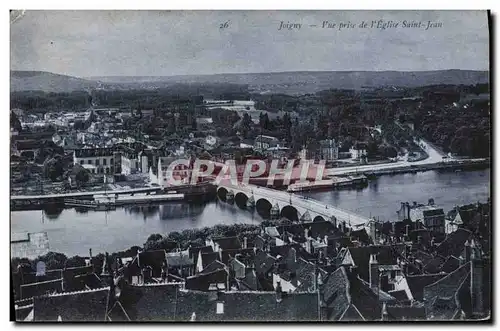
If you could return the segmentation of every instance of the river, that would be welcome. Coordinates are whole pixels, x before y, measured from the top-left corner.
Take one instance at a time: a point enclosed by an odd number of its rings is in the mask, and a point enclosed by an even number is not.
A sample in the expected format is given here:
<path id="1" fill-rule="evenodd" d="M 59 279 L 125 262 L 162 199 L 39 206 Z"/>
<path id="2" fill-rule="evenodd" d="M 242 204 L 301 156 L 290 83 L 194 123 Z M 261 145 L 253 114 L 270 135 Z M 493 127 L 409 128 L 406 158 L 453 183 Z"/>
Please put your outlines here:
<path id="1" fill-rule="evenodd" d="M 47 231 L 50 243 L 50 250 L 60 252 L 70 256 L 79 254 L 87 255 L 88 249 L 92 248 L 94 252 L 111 252 L 126 249 L 134 245 L 141 246 L 151 233 L 166 233 L 191 228 L 199 228 L 221 224 L 249 223 L 258 224 L 263 219 L 255 212 L 244 211 L 235 206 L 218 201 L 200 205 L 190 205 L 183 203 L 167 203 L 155 206 L 138 206 L 121 208 L 109 212 L 95 211 L 81 212 L 72 208 L 49 213 L 41 211 L 19 211 L 11 212 L 11 233 Z M 366 188 L 359 189 L 306 193 L 310 197 L 362 215 L 377 217 L 381 220 L 394 220 L 400 203 L 404 201 L 426 203 L 430 197 L 447 212 L 456 205 L 480 202 L 485 202 L 490 195 L 490 169 L 478 171 L 458 172 L 446 172 L 430 171 L 413 174 L 401 174 L 390 176 L 382 176 L 370 182 Z"/>

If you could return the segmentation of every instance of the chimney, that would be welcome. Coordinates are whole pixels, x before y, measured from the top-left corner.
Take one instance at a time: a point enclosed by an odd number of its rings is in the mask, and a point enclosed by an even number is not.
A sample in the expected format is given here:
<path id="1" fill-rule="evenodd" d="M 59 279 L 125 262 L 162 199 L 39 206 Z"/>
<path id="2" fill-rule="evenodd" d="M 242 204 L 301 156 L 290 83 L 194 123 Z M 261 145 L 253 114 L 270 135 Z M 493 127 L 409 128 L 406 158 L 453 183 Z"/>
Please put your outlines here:
<path id="1" fill-rule="evenodd" d="M 277 284 L 275 289 L 276 299 L 276 300 L 279 304 L 282 300 L 282 295 L 283 297 L 282 289 L 280 283 L 280 281 L 277 281 Z"/>
<path id="2" fill-rule="evenodd" d="M 386 302 L 383 302 L 382 313 L 382 315 L 381 320 L 384 321 L 388 321 L 388 315 Z"/>
<path id="3" fill-rule="evenodd" d="M 379 275 L 378 262 L 375 254 L 372 253 L 370 256 L 369 267 L 369 275 L 370 287 L 374 290 L 378 290 L 379 286 Z"/>
<path id="4" fill-rule="evenodd" d="M 345 235 L 346 231 L 346 222 L 344 221 L 342 221 L 341 225 L 341 229 L 342 233 L 344 233 Z"/>
<path id="5" fill-rule="evenodd" d="M 376 233 L 375 222 L 373 219 L 370 223 L 370 236 L 373 244 L 376 244 Z"/>
<path id="6" fill-rule="evenodd" d="M 431 197 L 428 201 L 428 205 L 430 206 L 434 206 L 434 199 L 432 198 Z"/>
<path id="7" fill-rule="evenodd" d="M 481 316 L 484 312 L 483 299 L 483 268 L 484 268 L 481 250 L 476 244 L 473 239 L 470 246 L 471 250 L 471 278 L 470 291 L 471 295 L 472 311 L 473 315 L 477 316 Z"/>
<path id="8" fill-rule="evenodd" d="M 297 262 L 296 256 L 296 252 L 295 248 L 291 248 L 290 251 L 291 259 L 294 261 L 292 262 Z"/>
<path id="9" fill-rule="evenodd" d="M 311 239 L 307 238 L 309 239 L 306 239 L 305 246 L 305 248 L 308 253 L 312 253 L 312 244 Z"/>
<path id="10" fill-rule="evenodd" d="M 465 245 L 465 263 L 466 263 L 470 262 L 471 258 L 471 246 L 469 240 L 467 240 L 464 245 Z"/>
<path id="11" fill-rule="evenodd" d="M 358 275 L 358 270 L 357 266 L 353 265 L 349 266 L 349 272 L 350 272 L 352 276 L 356 278 Z"/>
<path id="12" fill-rule="evenodd" d="M 337 228 L 337 219 L 334 215 L 333 217 L 332 215 L 331 220 L 333 224 L 333 227 L 336 228 Z"/>
<path id="13" fill-rule="evenodd" d="M 248 248 L 247 236 L 246 238 L 246 235 L 243 239 L 243 248 L 246 249 Z"/>
<path id="14" fill-rule="evenodd" d="M 408 240 L 409 234 L 409 229 L 410 225 L 408 223 L 405 227 L 405 235 Z"/>

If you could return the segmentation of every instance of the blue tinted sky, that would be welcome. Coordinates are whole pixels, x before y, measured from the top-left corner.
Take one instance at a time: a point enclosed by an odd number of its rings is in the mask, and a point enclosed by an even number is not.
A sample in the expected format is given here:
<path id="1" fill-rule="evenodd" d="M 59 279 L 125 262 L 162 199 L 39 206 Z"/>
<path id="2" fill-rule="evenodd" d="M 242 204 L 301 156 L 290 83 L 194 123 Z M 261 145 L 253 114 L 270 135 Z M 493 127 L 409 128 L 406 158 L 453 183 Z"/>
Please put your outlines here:
<path id="1" fill-rule="evenodd" d="M 240 11 L 186 11 L 182 12 L 162 11 L 28 11 L 11 25 L 11 70 L 41 70 L 82 77 L 116 75 L 172 75 L 247 72 L 367 70 L 399 70 L 404 71 L 450 69 L 488 70 L 489 45 L 487 11 Z M 399 27 L 387 29 L 321 29 L 323 21 L 339 23 L 349 21 L 357 26 L 363 21 L 381 20 L 399 22 Z M 442 22 L 442 28 L 402 28 L 403 21 Z M 278 30 L 280 21 L 303 24 L 300 30 Z M 229 20 L 229 28 L 221 30 L 218 25 Z M 317 24 L 318 28 L 310 28 L 309 24 Z"/>

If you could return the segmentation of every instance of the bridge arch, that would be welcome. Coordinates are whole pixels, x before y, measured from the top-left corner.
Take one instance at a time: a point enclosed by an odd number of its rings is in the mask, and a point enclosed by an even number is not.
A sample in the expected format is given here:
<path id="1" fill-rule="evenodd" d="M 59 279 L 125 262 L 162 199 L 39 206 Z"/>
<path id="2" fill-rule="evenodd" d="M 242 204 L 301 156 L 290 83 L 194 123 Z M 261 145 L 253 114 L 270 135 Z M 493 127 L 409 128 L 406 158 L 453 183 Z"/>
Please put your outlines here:
<path id="1" fill-rule="evenodd" d="M 225 202 L 226 200 L 226 196 L 228 192 L 229 191 L 225 188 L 224 187 L 220 187 L 217 191 L 217 195 L 220 200 Z"/>
<path id="2" fill-rule="evenodd" d="M 297 209 L 294 206 L 288 205 L 284 207 L 283 207 L 280 213 L 280 217 L 284 217 L 294 222 L 298 221 L 299 219 L 299 213 Z"/>
<path id="3" fill-rule="evenodd" d="M 269 219 L 270 217 L 270 213 L 272 206 L 271 202 L 264 198 L 260 198 L 262 199 L 258 199 L 256 203 L 256 209 L 258 213 L 261 217 L 265 219 Z"/>
<path id="4" fill-rule="evenodd" d="M 320 215 L 316 215 L 318 216 L 314 217 L 313 222 L 324 222 L 326 221 L 324 217 Z"/>
<path id="5" fill-rule="evenodd" d="M 237 192 L 235 196 L 235 202 L 238 207 L 242 209 L 246 209 L 248 198 L 248 197 L 245 193 L 241 192 Z"/>

